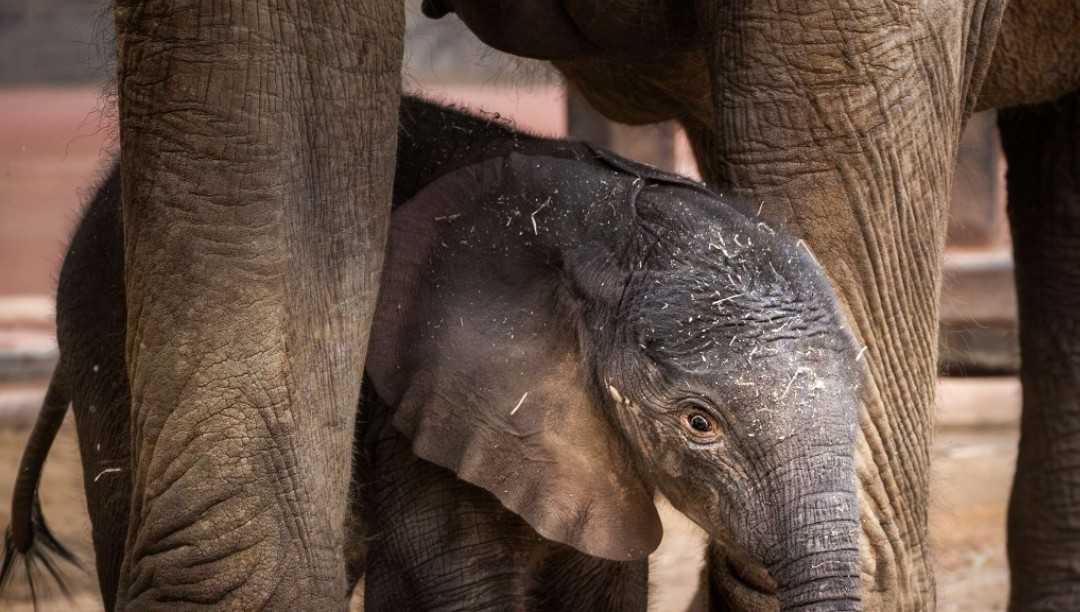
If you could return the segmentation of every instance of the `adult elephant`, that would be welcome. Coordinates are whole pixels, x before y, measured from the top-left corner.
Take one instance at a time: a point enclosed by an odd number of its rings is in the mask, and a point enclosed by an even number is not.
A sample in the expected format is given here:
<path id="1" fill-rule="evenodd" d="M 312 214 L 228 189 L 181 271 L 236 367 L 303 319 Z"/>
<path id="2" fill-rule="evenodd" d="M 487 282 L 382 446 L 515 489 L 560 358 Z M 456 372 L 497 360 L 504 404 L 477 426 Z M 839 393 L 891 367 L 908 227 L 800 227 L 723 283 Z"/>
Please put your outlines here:
<path id="1" fill-rule="evenodd" d="M 340 608 L 345 584 L 342 545 L 353 414 L 385 239 L 399 90 L 402 24 L 400 0 L 268 4 L 254 0 L 116 0 L 128 315 L 127 360 L 132 393 L 132 511 L 118 602 L 132 610 L 181 603 L 245 609 Z M 769 203 L 764 212 L 800 232 L 829 269 L 857 333 L 866 345 L 867 380 L 858 447 L 861 523 L 861 605 L 847 588 L 824 593 L 814 608 L 927 609 L 933 607 L 933 584 L 926 544 L 926 504 L 936 349 L 936 316 L 947 201 L 958 136 L 968 114 L 981 106 L 1051 99 L 1080 85 L 1080 19 L 1072 0 L 1016 1 L 727 0 L 503 1 L 426 2 L 430 14 L 455 10 L 490 44 L 521 54 L 553 59 L 607 115 L 633 123 L 673 117 L 685 123 L 708 181 Z M 711 585 L 720 593 L 729 581 L 725 549 L 714 546 Z"/>

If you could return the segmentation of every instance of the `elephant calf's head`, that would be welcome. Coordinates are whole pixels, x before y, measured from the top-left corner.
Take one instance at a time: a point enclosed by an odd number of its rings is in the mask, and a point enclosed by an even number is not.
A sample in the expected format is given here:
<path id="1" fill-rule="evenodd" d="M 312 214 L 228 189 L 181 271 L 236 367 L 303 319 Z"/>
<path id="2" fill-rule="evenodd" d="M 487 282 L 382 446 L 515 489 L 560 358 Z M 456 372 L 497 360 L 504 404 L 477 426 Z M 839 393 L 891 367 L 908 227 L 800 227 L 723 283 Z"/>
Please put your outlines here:
<path id="1" fill-rule="evenodd" d="M 394 424 L 413 440 L 415 453 L 490 491 L 545 536 L 611 560 L 644 557 L 656 547 L 662 534 L 652 498 L 657 489 L 710 533 L 737 566 L 738 586 L 758 597 L 778 596 L 783 606 L 801 607 L 826 597 L 858 607 L 858 513 L 853 452 L 858 402 L 858 365 L 852 339 L 844 327 L 830 285 L 811 254 L 801 244 L 742 214 L 702 186 L 584 147 L 568 147 L 547 156 L 513 154 L 471 166 L 440 179 L 395 213 L 389 254 L 368 365 L 378 393 L 397 408 Z"/>

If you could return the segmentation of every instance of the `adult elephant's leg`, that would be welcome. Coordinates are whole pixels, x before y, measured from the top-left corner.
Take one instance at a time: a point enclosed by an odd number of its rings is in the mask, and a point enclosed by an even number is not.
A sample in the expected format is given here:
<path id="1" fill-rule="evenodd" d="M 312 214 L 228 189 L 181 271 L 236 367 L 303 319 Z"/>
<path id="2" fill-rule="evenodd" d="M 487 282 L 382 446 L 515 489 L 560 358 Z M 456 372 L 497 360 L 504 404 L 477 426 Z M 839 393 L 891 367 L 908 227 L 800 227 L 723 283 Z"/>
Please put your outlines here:
<path id="1" fill-rule="evenodd" d="M 970 93 L 977 88 L 990 48 L 947 44 L 943 41 L 993 39 L 994 10 L 941 3 L 935 11 L 906 3 L 822 2 L 717 2 L 701 21 L 717 28 L 709 62 L 713 78 L 714 130 L 694 135 L 695 150 L 711 183 L 751 196 L 750 210 L 795 229 L 830 272 L 855 330 L 867 348 L 860 361 L 867 374 L 857 453 L 861 514 L 861 561 L 857 567 L 839 563 L 810 563 L 803 574 L 807 584 L 829 585 L 826 591 L 795 587 L 779 594 L 783 609 L 857 609 L 859 605 L 870 610 L 928 610 L 934 607 L 934 585 L 926 543 L 929 466 L 936 361 L 937 309 L 947 204 L 955 151 Z M 810 542 L 828 560 L 828 540 Z M 844 585 L 844 576 L 861 575 L 862 585 Z"/>
<path id="2" fill-rule="evenodd" d="M 1009 508 L 1008 546 L 1011 576 L 1010 610 L 1080 610 L 1080 443 L 1080 92 L 1055 103 L 1000 112 L 999 123 L 1008 166 L 1008 206 L 1013 240 L 1019 304 L 1023 394 L 1023 415 L 1019 456 Z"/>
<path id="3" fill-rule="evenodd" d="M 119 607 L 138 610 L 190 605 L 235 609 L 341 609 L 345 603 L 343 540 L 355 409 L 385 240 L 395 148 L 403 19 L 400 1 L 264 3 L 256 0 L 116 0 L 128 321 L 127 356 L 132 402 L 132 512 L 118 596 Z"/>

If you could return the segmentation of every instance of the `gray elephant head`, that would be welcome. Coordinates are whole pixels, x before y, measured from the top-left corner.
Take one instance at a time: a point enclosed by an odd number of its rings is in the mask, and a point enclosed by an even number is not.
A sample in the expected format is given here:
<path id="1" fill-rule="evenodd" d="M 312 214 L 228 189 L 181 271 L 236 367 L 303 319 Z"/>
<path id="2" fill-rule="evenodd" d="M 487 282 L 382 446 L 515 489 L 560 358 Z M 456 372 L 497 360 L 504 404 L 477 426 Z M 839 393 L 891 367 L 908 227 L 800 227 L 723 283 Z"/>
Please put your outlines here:
<path id="1" fill-rule="evenodd" d="M 744 215 L 701 186 L 585 147 L 567 147 L 555 156 L 510 154 L 445 175 L 394 214 L 389 255 L 367 365 L 378 393 L 396 409 L 395 425 L 413 441 L 414 453 L 491 492 L 546 537 L 601 557 L 622 560 L 646 557 L 658 544 L 662 533 L 652 496 L 659 490 L 699 525 L 727 552 L 741 597 L 777 599 L 783 607 L 807 606 L 824 600 L 859 609 L 858 544 L 859 527 L 854 458 L 859 382 L 857 355 L 827 279 L 810 252 L 797 242 Z"/>

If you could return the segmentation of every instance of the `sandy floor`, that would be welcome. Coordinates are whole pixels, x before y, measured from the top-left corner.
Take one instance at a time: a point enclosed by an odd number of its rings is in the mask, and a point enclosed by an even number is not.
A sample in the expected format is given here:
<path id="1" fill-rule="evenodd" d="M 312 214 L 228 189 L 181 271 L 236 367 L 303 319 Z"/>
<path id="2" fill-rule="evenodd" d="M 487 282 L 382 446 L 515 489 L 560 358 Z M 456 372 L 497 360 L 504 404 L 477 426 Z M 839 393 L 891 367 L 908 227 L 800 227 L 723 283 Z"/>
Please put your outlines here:
<path id="1" fill-rule="evenodd" d="M 995 421 L 976 427 L 941 426 L 936 439 L 931 519 L 936 554 L 940 609 L 944 612 L 992 611 L 1003 610 L 1007 589 L 1007 574 L 1004 565 L 1004 514 L 1018 434 L 1008 423 Z M 58 536 L 92 566 L 92 555 L 73 428 L 68 423 L 48 460 L 42 494 L 46 515 Z M 674 512 L 666 512 L 667 535 L 659 553 L 653 558 L 654 611 L 684 611 L 696 586 L 701 555 L 699 533 Z M 8 523 L 9 496 L 18 460 L 29 429 L 21 428 L 0 429 L 0 526 Z M 71 586 L 76 595 L 71 603 L 54 593 L 45 601 L 44 610 L 100 610 L 94 579 L 90 573 L 71 572 Z M 31 611 L 24 581 L 18 576 L 8 597 L 0 608 L 14 612 Z"/>

